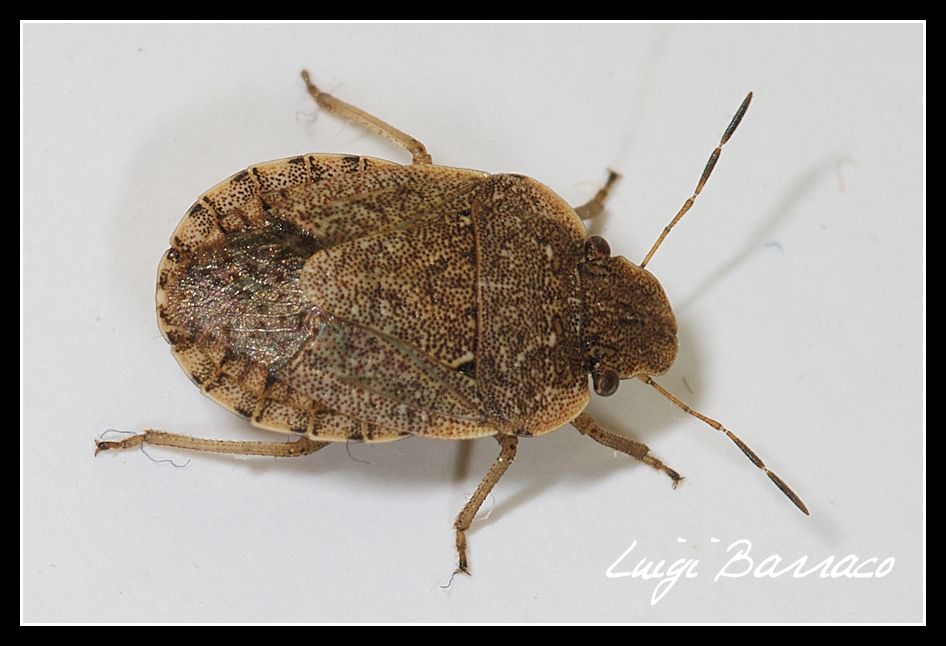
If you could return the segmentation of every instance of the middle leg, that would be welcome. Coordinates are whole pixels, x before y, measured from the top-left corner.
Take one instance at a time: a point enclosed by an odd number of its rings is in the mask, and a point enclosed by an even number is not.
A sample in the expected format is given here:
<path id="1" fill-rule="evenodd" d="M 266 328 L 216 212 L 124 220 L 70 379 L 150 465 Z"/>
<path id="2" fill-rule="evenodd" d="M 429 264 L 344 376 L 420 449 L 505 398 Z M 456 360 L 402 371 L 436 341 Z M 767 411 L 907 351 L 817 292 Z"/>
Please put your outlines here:
<path id="1" fill-rule="evenodd" d="M 456 537 L 456 544 L 458 555 L 458 567 L 456 571 L 470 575 L 466 552 L 467 543 L 465 533 L 469 528 L 477 512 L 492 489 L 504 474 L 515 457 L 518 439 L 516 436 L 495 436 L 501 447 L 501 452 L 480 483 L 473 495 L 461 511 L 455 521 Z"/>

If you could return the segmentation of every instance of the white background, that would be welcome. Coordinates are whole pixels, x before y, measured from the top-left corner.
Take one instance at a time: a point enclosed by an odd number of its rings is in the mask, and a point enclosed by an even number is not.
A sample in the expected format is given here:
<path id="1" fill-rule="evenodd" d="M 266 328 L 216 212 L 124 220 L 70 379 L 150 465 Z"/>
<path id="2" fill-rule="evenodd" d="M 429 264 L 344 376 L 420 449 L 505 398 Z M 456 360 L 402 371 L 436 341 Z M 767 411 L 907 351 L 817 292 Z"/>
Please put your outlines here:
<path id="1" fill-rule="evenodd" d="M 62 621 L 917 621 L 923 618 L 922 213 L 922 28 L 918 25 L 495 26 L 491 25 L 108 26 L 25 25 L 23 99 L 23 620 Z M 707 156 L 747 90 L 756 98 L 700 199 L 648 267 L 662 280 L 679 317 L 681 350 L 663 384 L 737 432 L 805 498 L 813 513 L 806 519 L 730 443 L 635 381 L 590 407 L 610 427 L 641 439 L 688 478 L 676 492 L 665 477 L 566 429 L 520 443 L 519 456 L 470 532 L 472 575 L 442 590 L 455 564 L 452 520 L 498 451 L 492 439 L 476 441 L 465 462 L 461 443 L 415 439 L 384 445 L 340 445 L 306 458 L 282 461 L 197 455 L 181 470 L 135 451 L 93 458 L 93 438 L 104 430 L 153 427 L 206 437 L 272 439 L 201 396 L 175 363 L 157 329 L 153 304 L 155 268 L 176 223 L 199 193 L 250 163 L 315 151 L 351 152 L 408 161 L 406 153 L 315 109 L 297 74 L 304 65 L 325 88 L 423 140 L 436 163 L 533 175 L 576 204 L 590 197 L 610 165 L 625 175 L 593 230 L 636 262 L 695 185 Z M 732 540 L 752 540 L 752 557 L 895 557 L 894 570 L 883 579 L 714 579 Z M 654 581 L 605 578 L 605 569 L 636 539 L 638 547 L 629 560 L 699 558 L 698 577 L 680 581 L 659 605 L 649 605 Z M 187 455 L 154 449 L 154 458 Z"/>

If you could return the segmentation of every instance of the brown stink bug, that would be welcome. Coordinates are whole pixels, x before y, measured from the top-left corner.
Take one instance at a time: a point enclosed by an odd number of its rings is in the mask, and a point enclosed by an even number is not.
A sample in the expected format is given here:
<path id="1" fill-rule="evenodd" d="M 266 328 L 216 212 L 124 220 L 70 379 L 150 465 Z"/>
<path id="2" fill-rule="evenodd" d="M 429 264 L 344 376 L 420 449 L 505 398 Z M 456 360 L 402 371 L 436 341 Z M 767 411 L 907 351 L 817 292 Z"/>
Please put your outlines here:
<path id="1" fill-rule="evenodd" d="M 179 363 L 206 395 L 260 428 L 295 435 L 291 442 L 249 442 L 208 440 L 150 430 L 121 441 L 97 441 L 97 451 L 153 444 L 193 450 L 283 457 L 309 454 L 338 441 L 384 442 L 410 436 L 456 439 L 494 436 L 501 453 L 455 521 L 458 571 L 468 572 L 465 534 L 481 504 L 515 457 L 518 437 L 543 435 L 567 423 L 601 444 L 631 456 L 667 474 L 676 486 L 682 476 L 652 455 L 646 445 L 608 431 L 584 411 L 589 399 L 588 375 L 598 396 L 613 395 L 621 379 L 638 378 L 685 411 L 724 433 L 807 515 L 805 504 L 748 446 L 720 423 L 690 408 L 652 378 L 668 370 L 677 354 L 676 320 L 659 281 L 645 268 L 667 235 L 694 203 L 751 102 L 746 96 L 710 157 L 696 187 L 639 265 L 612 254 L 605 239 L 587 236 L 582 221 L 600 213 L 616 173 L 589 202 L 575 209 L 544 185 L 523 175 L 497 174 L 434 165 L 423 144 L 377 118 L 318 89 L 303 70 L 306 87 L 319 106 L 404 146 L 414 157 L 410 166 L 362 156 L 311 154 L 250 166 L 201 195 L 179 224 L 160 264 L 156 300 L 160 328 Z"/>

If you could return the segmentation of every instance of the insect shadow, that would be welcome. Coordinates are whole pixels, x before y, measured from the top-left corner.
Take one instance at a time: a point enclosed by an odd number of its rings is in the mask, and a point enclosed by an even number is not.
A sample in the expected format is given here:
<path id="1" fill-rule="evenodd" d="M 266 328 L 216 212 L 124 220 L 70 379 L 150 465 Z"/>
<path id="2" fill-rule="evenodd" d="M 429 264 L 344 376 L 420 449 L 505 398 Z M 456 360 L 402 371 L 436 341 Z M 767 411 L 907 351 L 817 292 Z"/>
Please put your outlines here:
<path id="1" fill-rule="evenodd" d="M 271 471 L 305 480 L 305 487 L 316 485 L 318 480 L 333 472 L 342 472 L 352 479 L 355 487 L 370 491 L 385 490 L 394 487 L 407 490 L 453 485 L 457 499 L 464 499 L 476 485 L 479 472 L 494 459 L 494 441 L 490 438 L 460 442 L 415 437 L 383 444 L 352 443 L 332 447 L 315 455 L 290 460 L 270 458 L 235 458 L 231 455 L 203 453 L 188 468 L 199 468 L 199 464 L 214 461 L 232 465 L 238 459 L 242 475 L 264 476 Z M 636 484 L 623 480 L 627 487 L 669 487 L 666 479 L 639 462 L 589 442 L 567 425 L 540 438 L 523 438 L 516 464 L 495 494 L 489 518 L 478 518 L 474 527 L 482 527 L 503 517 L 543 492 L 586 486 L 625 473 L 640 473 L 643 479 Z M 600 407 L 601 418 L 626 435 L 655 444 L 655 452 L 686 474 L 687 461 L 692 465 L 695 457 L 660 453 L 660 440 L 672 432 L 707 432 L 686 419 L 662 398 L 641 384 L 629 383 Z M 684 349 L 665 379 L 669 382 L 699 384 L 702 380 L 701 360 L 697 338 L 685 318 L 680 321 L 679 338 Z M 259 439 L 261 432 L 207 400 L 207 415 L 201 423 L 190 420 L 177 425 L 184 432 L 207 433 L 209 428 L 243 431 L 248 439 Z M 156 458 L 179 457 L 181 452 L 161 447 L 150 447 Z M 698 392 L 690 397 L 699 402 Z"/>
<path id="2" fill-rule="evenodd" d="M 800 214 L 799 205 L 817 189 L 820 184 L 836 172 L 838 162 L 850 159 L 839 152 L 816 163 L 787 183 L 766 211 L 747 231 L 741 241 L 733 241 L 732 252 L 727 254 L 727 259 L 713 271 L 704 275 L 694 282 L 674 304 L 677 315 L 685 315 L 686 310 L 699 298 L 704 297 L 707 292 L 724 281 L 733 272 L 758 252 L 777 235 L 778 229 L 788 221 Z M 819 214 L 807 213 L 808 218 Z"/>

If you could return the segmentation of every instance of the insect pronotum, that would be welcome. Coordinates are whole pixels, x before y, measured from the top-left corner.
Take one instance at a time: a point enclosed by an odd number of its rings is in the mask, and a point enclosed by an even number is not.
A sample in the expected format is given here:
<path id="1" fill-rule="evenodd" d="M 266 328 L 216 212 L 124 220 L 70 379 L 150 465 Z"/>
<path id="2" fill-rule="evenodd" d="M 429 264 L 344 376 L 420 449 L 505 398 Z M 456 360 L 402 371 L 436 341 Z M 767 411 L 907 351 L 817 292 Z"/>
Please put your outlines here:
<path id="1" fill-rule="evenodd" d="M 694 417 L 726 435 L 806 515 L 805 503 L 738 437 L 717 421 L 694 410 L 653 379 L 670 367 L 677 353 L 676 321 L 664 291 L 647 267 L 667 235 L 693 205 L 750 104 L 751 93 L 744 99 L 708 161 L 694 191 L 663 231 L 639 265 L 612 254 L 605 239 L 587 236 L 582 221 L 599 215 L 617 175 L 614 171 L 590 202 L 574 208 L 545 186 L 527 177 L 436 166 L 422 143 L 381 120 L 318 89 L 304 70 L 305 85 L 318 106 L 405 147 L 414 158 L 409 166 L 362 156 L 311 154 L 250 166 L 202 195 L 179 223 L 160 265 L 156 297 L 159 325 L 179 363 L 206 395 L 257 426 L 295 436 L 291 442 L 212 441 L 150 429 L 120 441 L 96 441 L 96 452 L 153 444 L 191 450 L 282 457 L 307 455 L 339 441 L 383 442 L 413 436 L 455 439 L 494 436 L 501 452 L 455 521 L 458 572 L 469 573 L 466 532 L 482 503 L 515 458 L 519 437 L 541 435 L 568 423 L 597 442 L 635 458 L 668 475 L 676 487 L 682 476 L 654 456 L 646 445 L 610 431 L 584 411 L 589 399 L 588 376 L 597 395 L 613 395 L 622 379 L 638 378 Z"/>

